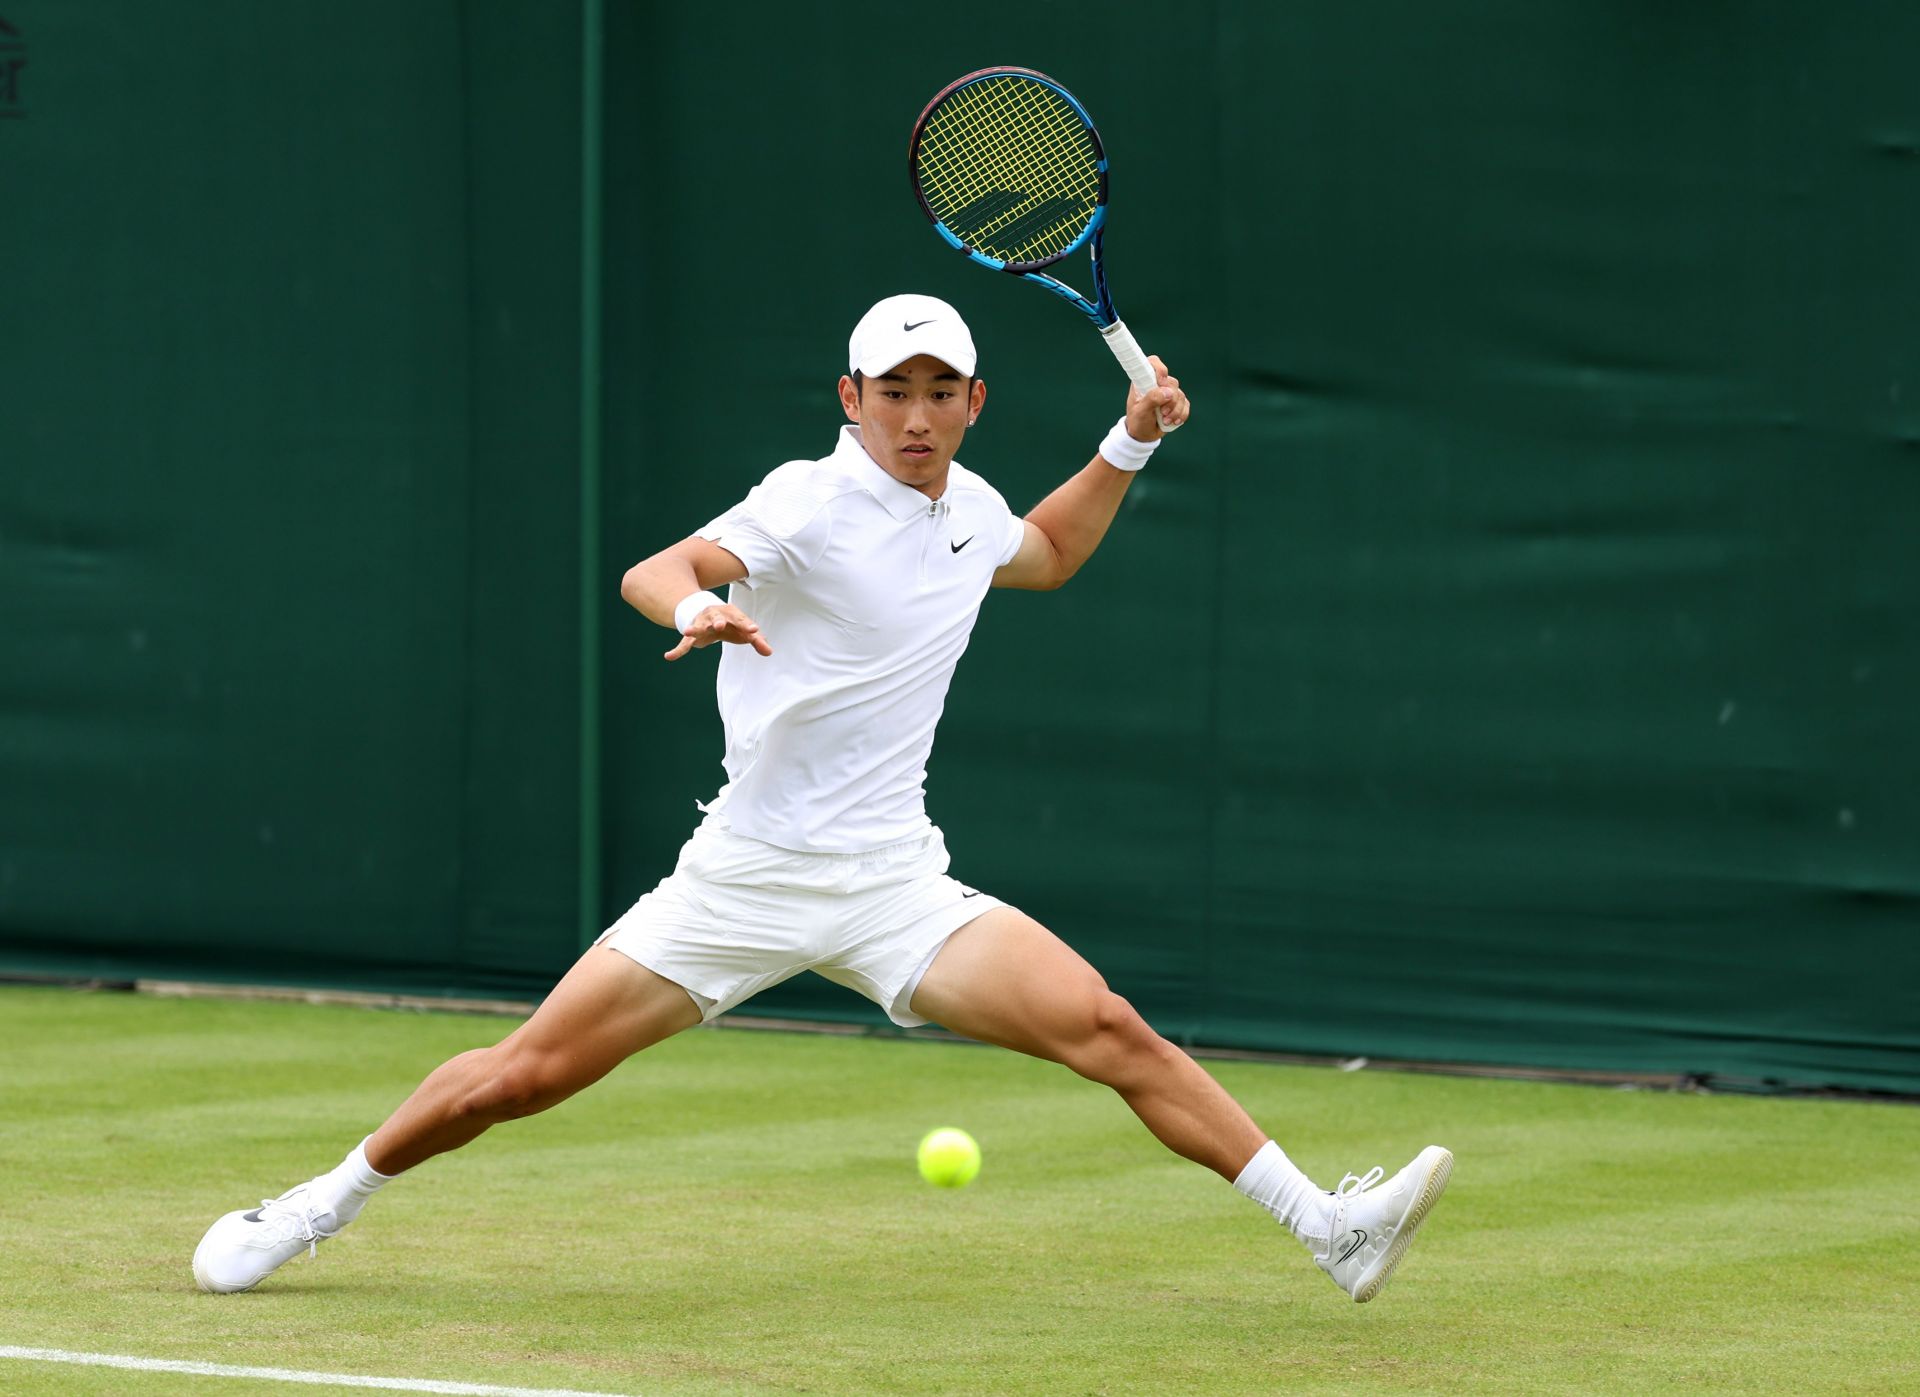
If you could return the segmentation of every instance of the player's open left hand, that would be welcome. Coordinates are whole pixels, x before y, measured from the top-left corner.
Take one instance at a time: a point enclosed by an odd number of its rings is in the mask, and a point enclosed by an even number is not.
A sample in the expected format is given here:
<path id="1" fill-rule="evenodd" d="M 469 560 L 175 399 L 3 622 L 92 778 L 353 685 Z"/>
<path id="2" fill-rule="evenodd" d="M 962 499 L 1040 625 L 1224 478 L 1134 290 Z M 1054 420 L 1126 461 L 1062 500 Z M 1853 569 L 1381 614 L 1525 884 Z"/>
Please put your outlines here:
<path id="1" fill-rule="evenodd" d="M 1126 406 L 1126 431 L 1137 441 L 1151 441 L 1159 439 L 1166 432 L 1185 423 L 1190 418 L 1191 406 L 1177 379 L 1171 375 L 1163 361 L 1157 356 L 1149 356 L 1148 360 L 1156 374 L 1158 385 L 1145 395 L 1130 387 Z"/>
<path id="2" fill-rule="evenodd" d="M 751 645 L 760 655 L 772 655 L 772 649 L 756 624 L 735 606 L 724 604 L 705 608 L 696 615 L 677 646 L 663 655 L 667 661 L 677 660 L 692 650 L 720 642 Z"/>

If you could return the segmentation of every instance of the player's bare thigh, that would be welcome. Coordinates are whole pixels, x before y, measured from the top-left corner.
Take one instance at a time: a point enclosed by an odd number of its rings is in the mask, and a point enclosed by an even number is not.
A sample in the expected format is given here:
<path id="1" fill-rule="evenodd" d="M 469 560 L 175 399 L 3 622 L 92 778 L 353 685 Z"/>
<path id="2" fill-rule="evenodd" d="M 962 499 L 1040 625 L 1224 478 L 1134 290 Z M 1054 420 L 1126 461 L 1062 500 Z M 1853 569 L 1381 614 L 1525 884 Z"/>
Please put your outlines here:
<path id="1" fill-rule="evenodd" d="M 910 1002 L 913 1013 L 969 1037 L 1059 1061 L 1068 1042 L 1085 1036 L 1111 996 L 1105 981 L 1085 959 L 1033 918 L 1013 907 L 998 907 L 967 923 L 950 937 L 920 981 Z"/>
<path id="2" fill-rule="evenodd" d="M 912 1000 L 913 1012 L 964 1035 L 1065 1064 L 1080 1075 L 1113 1087 L 1166 1147 L 1233 1180 L 1268 1137 L 1226 1091 L 1187 1054 L 1155 1032 L 1083 958 L 1036 921 L 1012 908 L 997 908 L 954 933 L 921 980 Z"/>
<path id="3" fill-rule="evenodd" d="M 529 1019 L 498 1045 L 525 1054 L 566 1059 L 595 1079 L 627 1057 L 700 1022 L 701 1012 L 685 989 L 610 947 L 598 944 L 584 952 Z"/>

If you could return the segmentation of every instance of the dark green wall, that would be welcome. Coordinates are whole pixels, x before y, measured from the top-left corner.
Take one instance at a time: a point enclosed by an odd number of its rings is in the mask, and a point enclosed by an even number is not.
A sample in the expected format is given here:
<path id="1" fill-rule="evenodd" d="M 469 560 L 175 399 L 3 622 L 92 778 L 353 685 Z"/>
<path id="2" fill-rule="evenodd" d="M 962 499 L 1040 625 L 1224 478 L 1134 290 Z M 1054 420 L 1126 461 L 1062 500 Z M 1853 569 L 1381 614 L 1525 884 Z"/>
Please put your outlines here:
<path id="1" fill-rule="evenodd" d="M 574 936 L 578 286 L 577 17 L 561 10 L 443 5 L 27 3 L 3 11 L 27 45 L 22 118 L 0 122 L 0 265 L 5 271 L 0 393 L 0 955 L 12 967 L 524 988 L 566 961 Z"/>
<path id="2" fill-rule="evenodd" d="M 962 876 L 1023 905 L 1081 948 L 1166 1031 L 1189 1041 L 1313 1052 L 1649 1070 L 1920 1091 L 1920 755 L 1914 521 L 1920 517 L 1920 101 L 1910 77 L 1920 12 L 1903 5 L 1216 4 L 1048 13 L 1014 39 L 858 7 L 608 5 L 603 52 L 568 5 L 8 3 L 28 49 L 19 116 L 0 135 L 0 967 L 537 993 L 597 925 L 662 875 L 721 773 L 709 658 L 663 667 L 661 634 L 619 605 L 618 573 L 727 505 L 776 462 L 829 449 L 846 330 L 871 299 L 910 287 L 949 297 L 974 321 L 991 402 L 963 457 L 1024 508 L 1085 459 L 1118 408 L 1124 380 L 1081 321 L 1038 290 L 973 269 L 932 238 L 905 187 L 906 127 L 937 86 L 974 66 L 1020 61 L 1066 79 L 1098 117 L 1113 160 L 1112 283 L 1128 322 L 1191 386 L 1200 414 L 1142 477 L 1101 556 L 1063 593 L 991 597 L 946 715 L 929 790 Z M 580 488 L 598 459 L 582 433 L 582 71 L 604 61 L 604 283 L 584 282 L 604 318 L 600 532 L 582 549 Z M 863 1003 L 808 977 L 754 1002 L 765 1011 L 874 1020 Z M 581 838 L 602 862 L 598 907 L 579 907 Z M 584 646 L 578 599 L 583 560 L 604 606 Z M 603 716 L 582 734 L 582 684 Z"/>

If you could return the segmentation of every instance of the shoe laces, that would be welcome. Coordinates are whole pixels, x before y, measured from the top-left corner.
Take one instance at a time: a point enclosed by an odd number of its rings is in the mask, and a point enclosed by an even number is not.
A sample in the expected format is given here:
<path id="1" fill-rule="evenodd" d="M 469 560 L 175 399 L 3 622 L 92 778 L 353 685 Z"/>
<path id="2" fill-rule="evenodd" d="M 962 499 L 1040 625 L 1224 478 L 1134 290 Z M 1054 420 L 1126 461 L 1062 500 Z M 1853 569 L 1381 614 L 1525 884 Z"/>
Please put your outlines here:
<path id="1" fill-rule="evenodd" d="M 263 1200 L 260 1209 L 260 1222 L 274 1226 L 278 1240 L 291 1240 L 295 1238 L 308 1243 L 310 1259 L 317 1258 L 317 1241 L 334 1237 L 340 1229 L 324 1230 L 317 1227 L 310 1196 L 304 1184 L 274 1199 Z"/>
<path id="2" fill-rule="evenodd" d="M 1384 1179 L 1384 1167 L 1374 1166 L 1364 1177 L 1347 1173 L 1336 1188 L 1330 1192 L 1337 1205 L 1354 1198 Z M 1331 1233 L 1327 1240 L 1327 1251 L 1314 1253 L 1315 1259 L 1324 1265 L 1330 1261 L 1333 1253 Z"/>
<path id="3" fill-rule="evenodd" d="M 1346 1174 L 1337 1188 L 1333 1192 L 1335 1196 L 1343 1200 L 1349 1199 L 1365 1192 L 1384 1178 L 1384 1169 L 1380 1166 L 1375 1166 L 1364 1176 L 1357 1176 L 1350 1173 Z"/>

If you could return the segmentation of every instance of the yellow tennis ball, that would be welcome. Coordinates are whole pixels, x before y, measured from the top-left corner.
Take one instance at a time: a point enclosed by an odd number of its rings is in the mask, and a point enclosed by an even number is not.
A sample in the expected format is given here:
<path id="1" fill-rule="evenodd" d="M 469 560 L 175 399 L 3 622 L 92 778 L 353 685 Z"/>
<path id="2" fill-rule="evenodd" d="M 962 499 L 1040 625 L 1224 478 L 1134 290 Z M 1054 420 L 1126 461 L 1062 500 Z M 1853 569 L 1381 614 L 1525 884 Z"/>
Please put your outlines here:
<path id="1" fill-rule="evenodd" d="M 918 1146 L 917 1161 L 920 1174 L 928 1183 L 945 1188 L 957 1188 L 967 1185 L 978 1175 L 982 1163 L 980 1148 L 972 1136 L 963 1130 L 949 1127 L 934 1130 L 924 1137 Z"/>

